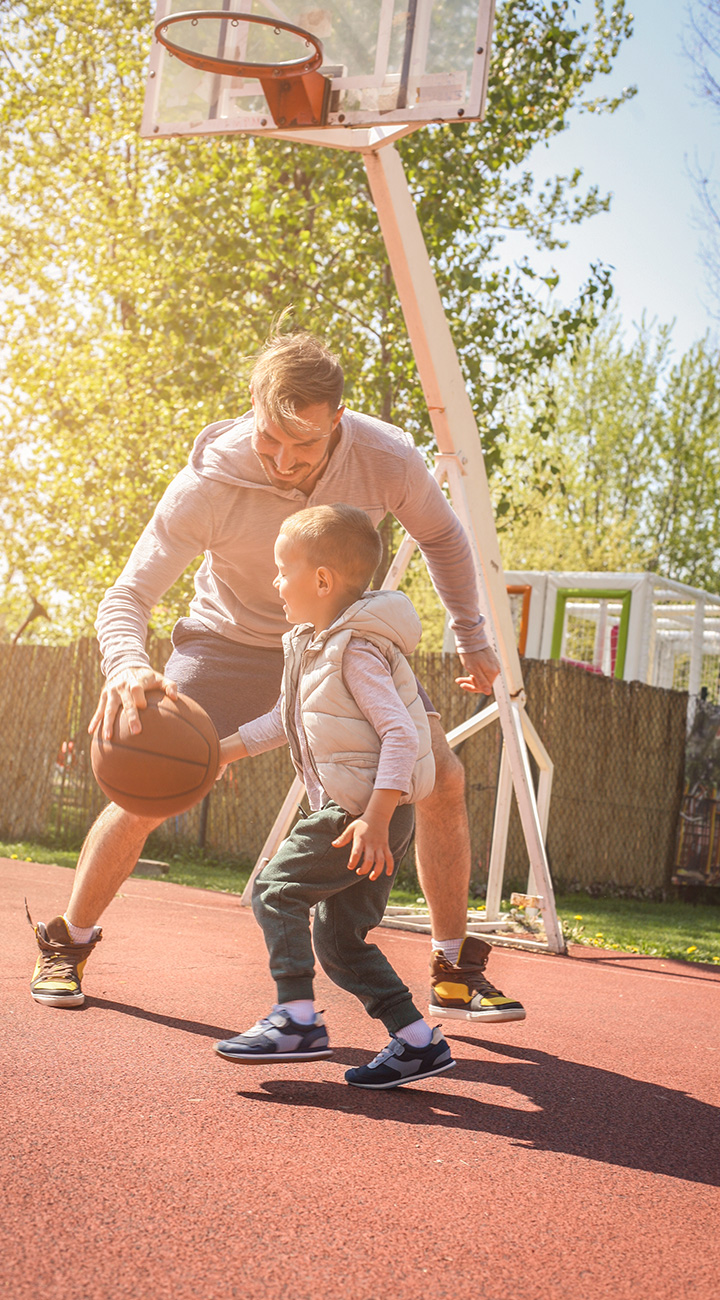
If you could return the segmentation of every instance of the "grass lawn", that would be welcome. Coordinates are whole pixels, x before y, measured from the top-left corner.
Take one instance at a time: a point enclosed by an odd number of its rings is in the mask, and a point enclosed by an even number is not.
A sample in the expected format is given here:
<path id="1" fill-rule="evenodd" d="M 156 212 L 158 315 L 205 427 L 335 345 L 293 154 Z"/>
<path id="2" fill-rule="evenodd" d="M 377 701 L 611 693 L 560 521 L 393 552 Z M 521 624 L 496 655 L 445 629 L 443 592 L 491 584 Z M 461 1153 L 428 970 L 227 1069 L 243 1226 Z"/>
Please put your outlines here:
<path id="1" fill-rule="evenodd" d="M 583 893 L 556 896 L 557 910 L 568 942 L 585 944 L 604 949 L 632 952 L 687 961 L 720 964 L 720 894 L 718 890 L 718 905 L 703 903 L 692 905 L 682 901 L 664 903 L 622 898 L 596 898 Z M 170 873 L 162 878 L 178 884 L 230 893 L 241 894 L 250 874 L 250 864 L 238 865 L 197 849 L 191 854 L 163 855 L 162 851 L 147 848 L 147 857 L 163 857 L 170 865 Z M 74 868 L 78 851 L 59 850 L 29 843 L 0 843 L 0 856 L 59 865 Z M 413 904 L 419 901 L 416 889 L 399 888 L 392 891 L 391 904 Z M 502 909 L 506 910 L 510 904 L 503 899 Z"/>
<path id="2" fill-rule="evenodd" d="M 558 914 L 568 941 L 599 947 L 690 961 L 720 964 L 720 906 L 706 903 L 693 905 L 683 901 L 662 902 L 617 898 L 597 898 L 584 894 L 558 895 L 556 901 Z"/>

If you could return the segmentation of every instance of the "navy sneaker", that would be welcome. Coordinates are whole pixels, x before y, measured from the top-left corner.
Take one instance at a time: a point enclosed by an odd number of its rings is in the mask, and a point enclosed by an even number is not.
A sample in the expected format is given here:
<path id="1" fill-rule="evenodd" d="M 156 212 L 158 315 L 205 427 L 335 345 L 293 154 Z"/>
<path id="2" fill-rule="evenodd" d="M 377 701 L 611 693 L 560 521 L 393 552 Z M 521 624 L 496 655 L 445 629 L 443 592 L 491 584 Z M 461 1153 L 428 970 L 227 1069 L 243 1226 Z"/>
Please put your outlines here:
<path id="1" fill-rule="evenodd" d="M 323 1017 L 317 1013 L 313 1024 L 305 1025 L 294 1022 L 288 1012 L 274 1008 L 272 1012 L 243 1034 L 214 1044 L 214 1050 L 226 1059 L 243 1063 L 278 1061 L 304 1061 L 332 1056 Z"/>
<path id="2" fill-rule="evenodd" d="M 368 1064 L 348 1070 L 345 1075 L 345 1081 L 354 1086 L 370 1089 L 388 1089 L 434 1076 L 454 1068 L 456 1063 L 451 1056 L 450 1049 L 438 1025 L 433 1031 L 431 1041 L 426 1048 L 415 1048 L 393 1035 L 389 1044 Z"/>

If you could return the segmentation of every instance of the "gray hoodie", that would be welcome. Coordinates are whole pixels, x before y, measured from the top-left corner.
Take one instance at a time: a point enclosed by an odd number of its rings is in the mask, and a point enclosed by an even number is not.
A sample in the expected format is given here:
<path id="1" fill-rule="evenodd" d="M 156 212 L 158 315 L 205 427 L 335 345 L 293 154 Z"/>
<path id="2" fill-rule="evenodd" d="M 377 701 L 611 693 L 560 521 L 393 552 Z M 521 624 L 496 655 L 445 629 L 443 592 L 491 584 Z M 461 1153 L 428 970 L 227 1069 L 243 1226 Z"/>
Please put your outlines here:
<path id="1" fill-rule="evenodd" d="M 377 526 L 388 512 L 394 515 L 420 546 L 437 592 L 448 611 L 459 649 L 471 652 L 490 644 L 478 608 L 476 578 L 467 535 L 408 434 L 377 419 L 346 410 L 342 416 L 339 441 L 322 475 L 309 496 L 296 489 L 284 490 L 269 483 L 251 444 L 253 413 L 208 425 L 196 439 L 189 462 L 168 487 L 121 574 L 100 603 L 96 626 L 107 677 L 127 665 L 149 664 L 145 642 L 151 610 L 199 554 L 205 556 L 195 575 L 195 592 L 189 611 L 208 628 L 231 640 L 254 646 L 279 648 L 287 625 L 280 600 L 272 584 L 275 573 L 273 546 L 284 518 L 307 506 L 344 502 L 365 509 Z"/>

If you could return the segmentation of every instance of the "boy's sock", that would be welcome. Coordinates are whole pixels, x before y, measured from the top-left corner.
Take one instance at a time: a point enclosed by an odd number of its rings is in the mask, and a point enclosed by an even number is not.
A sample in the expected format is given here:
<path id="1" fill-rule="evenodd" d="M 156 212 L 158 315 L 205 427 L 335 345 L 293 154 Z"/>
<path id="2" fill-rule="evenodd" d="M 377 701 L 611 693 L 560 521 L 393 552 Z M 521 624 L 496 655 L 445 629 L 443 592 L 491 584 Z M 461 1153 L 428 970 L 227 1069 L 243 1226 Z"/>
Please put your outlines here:
<path id="1" fill-rule="evenodd" d="M 415 1048 L 424 1048 L 430 1044 L 432 1036 L 432 1030 L 425 1020 L 421 1018 L 397 1031 L 395 1036 Z"/>
<path id="2" fill-rule="evenodd" d="M 275 1005 L 274 1010 L 287 1012 L 295 1023 L 303 1025 L 309 1025 L 314 1023 L 315 1017 L 314 1001 L 310 1000 L 294 1000 Z"/>
<path id="3" fill-rule="evenodd" d="M 95 926 L 85 928 L 77 926 L 70 922 L 66 914 L 62 915 L 67 926 L 71 939 L 74 944 L 84 944 L 89 942 L 94 936 L 96 928 Z"/>
<path id="4" fill-rule="evenodd" d="M 437 940 L 434 938 L 431 939 L 432 951 L 441 951 L 449 962 L 456 966 L 460 951 L 465 935 L 460 938 L 456 939 Z"/>

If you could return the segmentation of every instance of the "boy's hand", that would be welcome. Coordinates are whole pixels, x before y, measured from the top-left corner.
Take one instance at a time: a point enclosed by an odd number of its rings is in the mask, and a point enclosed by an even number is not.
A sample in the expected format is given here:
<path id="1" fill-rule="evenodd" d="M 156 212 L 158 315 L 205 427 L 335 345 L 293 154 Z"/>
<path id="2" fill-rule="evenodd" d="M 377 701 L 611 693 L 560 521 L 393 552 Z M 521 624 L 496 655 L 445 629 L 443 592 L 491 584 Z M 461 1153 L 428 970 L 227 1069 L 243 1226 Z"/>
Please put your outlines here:
<path id="1" fill-rule="evenodd" d="M 352 847 L 347 870 L 355 870 L 359 876 L 369 875 L 371 881 L 377 880 L 386 870 L 388 875 L 392 875 L 394 868 L 394 860 L 390 850 L 388 834 L 388 823 L 385 818 L 374 816 L 367 811 L 364 815 L 353 820 L 333 843 L 334 847 L 341 847 L 352 841 Z"/>

